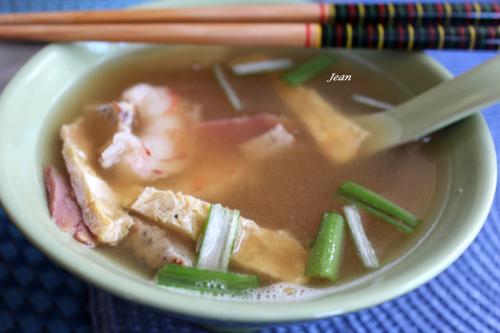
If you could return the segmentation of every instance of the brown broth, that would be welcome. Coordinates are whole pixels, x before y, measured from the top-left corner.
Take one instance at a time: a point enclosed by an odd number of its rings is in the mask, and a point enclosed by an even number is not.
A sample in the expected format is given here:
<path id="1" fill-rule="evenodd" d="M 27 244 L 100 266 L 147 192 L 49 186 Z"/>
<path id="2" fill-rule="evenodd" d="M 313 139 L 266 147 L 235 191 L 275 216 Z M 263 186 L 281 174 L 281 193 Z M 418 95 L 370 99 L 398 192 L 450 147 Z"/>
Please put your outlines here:
<path id="1" fill-rule="evenodd" d="M 87 151 L 95 168 L 123 198 L 123 203 L 130 203 L 145 184 L 165 189 L 178 190 L 240 210 L 242 216 L 252 219 L 263 227 L 287 230 L 306 245 L 314 238 L 323 213 L 329 210 L 341 211 L 343 202 L 333 194 L 340 184 L 347 180 L 357 181 L 424 218 L 434 195 L 437 169 L 432 156 L 423 143 L 414 143 L 365 159 L 359 159 L 343 166 L 335 166 L 322 155 L 304 128 L 298 128 L 297 144 L 290 150 L 257 165 L 246 166 L 246 176 L 215 193 L 200 194 L 188 192 L 194 179 L 222 166 L 242 167 L 238 153 L 221 152 L 216 147 L 200 148 L 196 163 L 182 174 L 152 183 L 132 181 L 114 176 L 112 171 L 105 171 L 98 166 L 98 153 L 111 137 L 112 129 L 104 123 L 88 118 L 84 133 L 88 139 Z M 57 124 L 66 123 L 79 116 L 84 106 L 116 100 L 125 88 L 136 83 L 143 82 L 168 86 L 184 98 L 202 105 L 202 120 L 252 115 L 264 112 L 293 117 L 273 91 L 270 74 L 235 77 L 227 67 L 223 67 L 228 79 L 242 100 L 244 112 L 234 111 L 212 74 L 211 63 L 224 64 L 237 57 L 254 51 L 242 50 L 212 54 L 200 52 L 169 56 L 163 51 L 141 52 L 102 66 L 70 91 L 57 107 L 65 116 Z M 338 55 L 339 59 L 330 71 L 315 78 L 308 85 L 315 88 L 337 108 L 348 115 L 371 112 L 368 108 L 351 101 L 350 96 L 355 93 L 367 95 L 396 105 L 408 96 L 401 86 L 346 57 Z M 365 230 L 383 264 L 393 261 L 415 244 L 429 226 L 425 221 L 411 236 L 401 233 L 388 224 L 363 214 Z M 351 280 L 367 272 L 357 255 L 352 239 L 346 229 L 346 241 L 340 281 Z M 272 57 L 286 56 L 299 62 L 312 56 L 311 51 L 266 51 Z M 325 83 L 332 72 L 352 75 L 352 82 Z M 106 254 L 119 260 L 130 260 L 125 252 L 115 249 L 105 249 Z M 58 148 L 57 126 L 52 129 L 51 143 Z M 61 161 L 54 155 L 53 160 Z M 226 172 L 220 172 L 222 178 Z"/>

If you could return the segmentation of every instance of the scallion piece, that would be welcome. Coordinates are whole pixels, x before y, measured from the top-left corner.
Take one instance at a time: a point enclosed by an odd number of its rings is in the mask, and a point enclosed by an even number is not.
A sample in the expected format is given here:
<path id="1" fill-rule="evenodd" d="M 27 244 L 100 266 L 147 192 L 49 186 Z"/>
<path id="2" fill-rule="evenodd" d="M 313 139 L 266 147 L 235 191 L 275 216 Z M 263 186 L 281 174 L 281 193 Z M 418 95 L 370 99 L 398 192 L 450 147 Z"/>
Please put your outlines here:
<path id="1" fill-rule="evenodd" d="M 240 111 L 242 110 L 242 104 L 238 96 L 235 91 L 226 78 L 220 66 L 216 64 L 213 67 L 213 72 L 215 77 L 222 89 L 228 100 L 235 110 Z"/>
<path id="2" fill-rule="evenodd" d="M 411 232 L 416 228 L 420 221 L 417 217 L 403 208 L 362 186 L 351 181 L 349 181 L 342 184 L 338 190 L 338 193 L 349 201 L 354 203 L 369 213 L 386 221 L 394 225 L 399 229 L 407 233 Z"/>
<path id="3" fill-rule="evenodd" d="M 337 277 L 340 265 L 343 250 L 344 230 L 344 221 L 341 215 L 334 212 L 327 212 L 324 215 L 319 228 L 318 233 L 314 242 L 308 258 L 306 269 L 306 276 L 320 278 L 325 278 L 333 281 Z"/>
<path id="4" fill-rule="evenodd" d="M 281 70 L 291 67 L 293 63 L 290 59 L 286 58 L 282 58 L 280 59 L 273 59 L 258 61 L 250 62 L 239 64 L 234 65 L 231 67 L 234 74 L 239 75 L 247 75 L 254 74 L 263 73 Z"/>
<path id="5" fill-rule="evenodd" d="M 157 283 L 161 285 L 176 287 L 204 292 L 208 292 L 217 294 L 222 293 L 235 293 L 243 291 L 247 289 L 256 288 L 259 286 L 259 281 L 258 276 L 207 270 L 173 264 L 168 264 L 160 269 L 157 275 Z"/>
<path id="6" fill-rule="evenodd" d="M 332 54 L 323 54 L 318 56 L 317 56 L 306 62 L 298 66 L 291 71 L 284 75 L 283 78 L 289 85 L 293 86 L 297 86 L 317 75 L 328 68 L 332 64 L 337 60 Z"/>
<path id="7" fill-rule="evenodd" d="M 380 266 L 376 253 L 369 240 L 364 229 L 360 214 L 356 206 L 352 205 L 344 206 L 343 209 L 350 231 L 357 248 L 358 253 L 366 267 L 374 269 Z"/>
<path id="8" fill-rule="evenodd" d="M 383 110 L 388 110 L 394 108 L 394 105 L 389 103 L 385 102 L 366 96 L 358 94 L 353 94 L 351 97 L 353 101 L 354 101 L 360 104 L 370 107 Z"/>
<path id="9" fill-rule="evenodd" d="M 353 204 L 365 211 L 369 214 L 386 222 L 392 225 L 397 229 L 403 232 L 408 234 L 413 232 L 414 230 L 415 229 L 398 220 L 388 215 L 369 206 L 359 202 L 353 201 L 349 201 Z"/>
<path id="10" fill-rule="evenodd" d="M 200 244 L 198 257 L 196 266 L 199 268 L 226 271 L 234 248 L 234 244 L 239 230 L 239 211 L 225 208 L 219 204 L 212 204 L 210 210 L 209 215 L 200 239 Z"/>

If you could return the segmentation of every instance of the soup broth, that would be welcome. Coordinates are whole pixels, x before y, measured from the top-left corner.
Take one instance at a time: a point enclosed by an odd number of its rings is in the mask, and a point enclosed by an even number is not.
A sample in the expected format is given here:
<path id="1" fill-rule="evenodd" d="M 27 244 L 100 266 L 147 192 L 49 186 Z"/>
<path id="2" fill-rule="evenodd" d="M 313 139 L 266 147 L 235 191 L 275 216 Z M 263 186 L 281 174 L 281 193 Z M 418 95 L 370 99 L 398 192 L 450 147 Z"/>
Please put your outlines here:
<path id="1" fill-rule="evenodd" d="M 121 204 L 128 208 L 147 185 L 162 190 L 179 191 L 211 203 L 219 203 L 226 207 L 239 210 L 242 217 L 255 221 L 259 226 L 272 230 L 285 230 L 307 249 L 315 238 L 323 215 L 327 211 L 341 211 L 346 203 L 335 194 L 338 187 L 347 179 L 362 184 L 422 218 L 422 222 L 411 235 L 403 233 L 393 226 L 361 211 L 363 226 L 382 266 L 394 261 L 414 246 L 430 226 L 426 218 L 435 190 L 437 166 L 430 149 L 434 143 L 415 142 L 369 157 L 360 157 L 348 163 L 335 165 L 320 150 L 306 127 L 294 116 L 272 86 L 286 71 L 240 76 L 231 73 L 230 64 L 250 56 L 256 55 L 268 58 L 290 58 L 296 65 L 315 56 L 318 51 L 300 50 L 259 50 L 211 48 L 195 50 L 179 48 L 171 50 L 159 49 L 143 50 L 99 66 L 91 75 L 72 87 L 57 106 L 58 122 L 50 121 L 48 144 L 55 147 L 46 162 L 64 168 L 61 156 L 60 125 L 71 122 L 83 115 L 81 140 L 90 165 L 118 196 Z M 126 88 L 142 82 L 157 86 L 165 86 L 193 105 L 199 105 L 199 116 L 202 122 L 226 118 L 257 116 L 263 112 L 293 121 L 292 131 L 295 141 L 291 147 L 258 163 L 247 163 L 240 150 L 229 149 L 209 142 L 197 142 L 192 160 L 183 171 L 164 178 L 144 180 L 113 168 L 106 169 L 101 166 L 99 157 L 103 149 L 113 138 L 116 126 L 104 120 L 100 114 L 81 111 L 91 106 L 118 100 Z M 307 81 L 304 85 L 315 90 L 336 109 L 348 117 L 377 111 L 351 100 L 352 94 L 363 94 L 395 105 L 409 97 L 408 92 L 399 83 L 344 53 L 331 53 L 336 60 L 329 69 Z M 343 257 L 336 285 L 341 285 L 367 275 L 371 270 L 363 266 L 352 238 L 346 224 Z M 96 248 L 109 257 L 144 273 L 144 277 L 153 278 L 155 272 L 119 245 Z M 232 107 L 214 76 L 212 68 L 213 64 L 220 64 L 229 82 L 241 100 L 244 109 L 237 111 Z M 351 75 L 351 81 L 326 83 L 332 73 Z M 332 285 L 320 279 L 311 279 L 306 284 L 312 287 L 322 287 Z M 283 265 L 292 265 L 295 259 L 292 255 Z M 240 267 L 233 267 L 232 271 L 249 273 Z M 278 282 L 264 279 L 263 286 Z"/>

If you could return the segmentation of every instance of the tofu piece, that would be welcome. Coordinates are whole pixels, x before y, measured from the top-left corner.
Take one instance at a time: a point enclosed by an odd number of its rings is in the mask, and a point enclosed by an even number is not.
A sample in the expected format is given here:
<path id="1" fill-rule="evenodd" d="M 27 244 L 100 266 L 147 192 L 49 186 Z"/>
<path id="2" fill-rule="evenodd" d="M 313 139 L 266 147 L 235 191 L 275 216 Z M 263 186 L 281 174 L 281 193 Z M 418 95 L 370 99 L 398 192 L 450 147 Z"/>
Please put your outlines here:
<path id="1" fill-rule="evenodd" d="M 195 251 L 194 246 L 190 246 L 164 229 L 156 225 L 148 223 L 138 218 L 134 217 L 134 224 L 127 236 L 120 244 L 125 248 L 131 251 L 136 258 L 147 266 L 152 269 L 157 269 L 162 267 L 167 263 L 173 263 L 186 266 L 192 266 L 195 260 Z"/>
<path id="2" fill-rule="evenodd" d="M 275 231 L 260 227 L 254 222 L 248 219 L 241 218 L 242 228 L 236 242 L 237 246 L 231 262 L 232 266 L 251 272 L 266 280 L 302 283 L 306 281 L 304 275 L 307 258 L 307 251 L 301 244 L 286 231 Z M 194 197 L 177 192 L 159 190 L 148 186 L 132 205 L 131 210 L 150 219 L 159 225 L 179 232 L 196 242 L 197 242 L 203 226 L 208 217 L 210 204 Z"/>
<path id="3" fill-rule="evenodd" d="M 209 214 L 210 204 L 194 197 L 177 192 L 169 191 L 162 191 L 152 187 L 146 187 L 136 200 L 131 206 L 131 210 L 144 216 L 158 223 L 159 225 L 178 232 L 195 241 L 197 241 L 203 226 Z"/>
<path id="4" fill-rule="evenodd" d="M 111 245 L 115 245 L 126 236 L 130 228 L 133 224 L 133 220 L 121 206 L 118 201 L 117 197 L 113 191 L 103 179 L 98 176 L 89 163 L 85 151 L 79 147 L 78 132 L 78 128 L 80 120 L 70 125 L 64 125 L 61 130 L 61 137 L 63 141 L 63 146 L 62 153 L 70 178 L 77 202 L 82 211 L 84 223 L 90 231 L 96 238 L 98 242 Z"/>
<path id="5" fill-rule="evenodd" d="M 302 284 L 306 282 L 305 271 L 308 253 L 302 245 L 286 231 L 280 230 L 276 231 L 260 227 L 253 220 L 241 219 L 242 230 L 237 241 L 237 250 L 233 255 L 231 262 L 232 267 L 239 268 L 257 275 L 263 280 L 280 281 Z"/>
<path id="6" fill-rule="evenodd" d="M 356 158 L 365 139 L 369 136 L 369 132 L 364 129 L 336 110 L 319 94 L 313 89 L 301 86 L 297 87 L 292 87 L 276 79 L 275 84 L 275 89 L 289 109 L 299 119 L 309 132 L 324 155 L 334 163 L 344 163 Z"/>
<path id="7" fill-rule="evenodd" d="M 293 144 L 294 138 L 292 134 L 290 134 L 282 124 L 278 124 L 270 130 L 261 135 L 250 140 L 240 145 L 240 149 L 246 158 L 250 160 L 263 160 L 275 155 L 289 148 Z"/>

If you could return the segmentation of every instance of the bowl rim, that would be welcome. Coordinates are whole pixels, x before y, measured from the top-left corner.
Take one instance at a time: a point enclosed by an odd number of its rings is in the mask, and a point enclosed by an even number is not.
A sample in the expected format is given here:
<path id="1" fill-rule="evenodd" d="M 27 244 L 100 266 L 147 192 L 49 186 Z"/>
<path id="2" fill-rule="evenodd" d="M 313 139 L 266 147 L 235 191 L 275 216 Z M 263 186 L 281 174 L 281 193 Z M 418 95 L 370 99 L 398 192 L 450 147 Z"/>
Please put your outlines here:
<path id="1" fill-rule="evenodd" d="M 407 282 L 382 293 L 376 293 L 358 302 L 362 305 L 341 307 L 337 304 L 330 304 L 325 298 L 321 303 L 316 300 L 288 303 L 257 303 L 223 302 L 206 298 L 196 298 L 188 295 L 169 293 L 169 299 L 161 299 L 153 297 L 150 285 L 136 283 L 130 288 L 123 288 L 121 283 L 116 283 L 118 278 L 125 282 L 132 283 L 125 277 L 117 277 L 116 273 L 110 272 L 101 267 L 85 266 L 73 260 L 85 260 L 76 254 L 63 255 L 60 250 L 60 246 L 44 242 L 31 232 L 27 224 L 20 222 L 24 217 L 20 212 L 16 202 L 12 202 L 4 189 L 0 186 L 0 202 L 9 218 L 36 247 L 58 264 L 85 280 L 118 296 L 181 316 L 196 317 L 216 321 L 224 321 L 262 323 L 291 322 L 315 319 L 356 311 L 379 304 L 408 292 L 425 283 L 437 275 L 454 262 L 465 250 L 477 235 L 485 221 L 493 200 L 496 184 L 496 158 L 490 133 L 482 116 L 478 114 L 472 117 L 479 121 L 484 130 L 482 135 L 488 136 L 485 149 L 489 166 L 492 171 L 481 199 L 483 209 L 476 217 L 476 222 L 471 224 L 467 237 L 460 240 L 458 246 L 444 256 L 439 263 Z M 0 108 L 13 90 L 17 89 L 21 82 L 22 73 L 27 73 L 37 67 L 55 47 L 62 47 L 58 44 L 53 44 L 45 47 L 29 60 L 9 83 L 0 97 Z M 425 54 L 421 53 L 417 57 L 422 64 L 432 70 L 443 81 L 450 78 L 451 74 L 441 65 Z M 0 169 L 0 185 L 8 183 Z"/>

